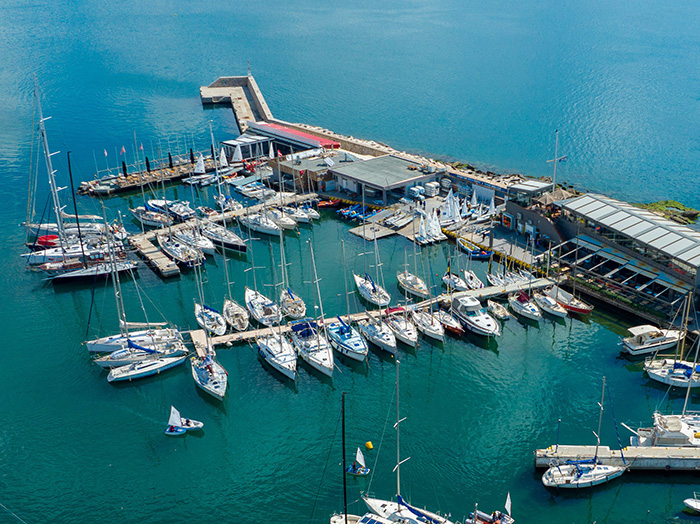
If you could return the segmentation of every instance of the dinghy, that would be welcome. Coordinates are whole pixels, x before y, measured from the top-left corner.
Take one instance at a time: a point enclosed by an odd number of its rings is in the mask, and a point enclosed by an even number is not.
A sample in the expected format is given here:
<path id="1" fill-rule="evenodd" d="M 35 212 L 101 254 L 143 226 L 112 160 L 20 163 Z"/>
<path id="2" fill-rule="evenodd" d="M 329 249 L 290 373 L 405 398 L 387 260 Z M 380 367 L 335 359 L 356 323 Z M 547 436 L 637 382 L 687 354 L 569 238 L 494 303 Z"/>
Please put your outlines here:
<path id="1" fill-rule="evenodd" d="M 179 411 L 172 405 L 168 423 L 168 427 L 165 431 L 166 435 L 174 436 L 183 434 L 188 431 L 202 430 L 203 426 L 203 422 L 198 421 L 187 418 L 183 419 Z"/>
<path id="2" fill-rule="evenodd" d="M 369 474 L 370 468 L 366 467 L 364 456 L 359 446 L 356 451 L 356 455 L 353 464 L 348 466 L 346 469 L 346 473 L 356 476 L 365 476 Z"/>

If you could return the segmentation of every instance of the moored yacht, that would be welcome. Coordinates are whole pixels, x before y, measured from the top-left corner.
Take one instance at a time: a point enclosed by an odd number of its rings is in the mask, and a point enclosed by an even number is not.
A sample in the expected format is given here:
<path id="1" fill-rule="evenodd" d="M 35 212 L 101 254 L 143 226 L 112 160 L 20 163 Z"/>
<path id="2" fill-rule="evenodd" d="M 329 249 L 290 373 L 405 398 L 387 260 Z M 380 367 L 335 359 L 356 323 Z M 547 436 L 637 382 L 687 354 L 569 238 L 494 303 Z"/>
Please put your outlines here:
<path id="1" fill-rule="evenodd" d="M 500 336 L 500 325 L 494 318 L 489 315 L 476 298 L 468 296 L 454 297 L 451 304 L 451 313 L 469 330 L 477 334 L 487 336 Z"/>

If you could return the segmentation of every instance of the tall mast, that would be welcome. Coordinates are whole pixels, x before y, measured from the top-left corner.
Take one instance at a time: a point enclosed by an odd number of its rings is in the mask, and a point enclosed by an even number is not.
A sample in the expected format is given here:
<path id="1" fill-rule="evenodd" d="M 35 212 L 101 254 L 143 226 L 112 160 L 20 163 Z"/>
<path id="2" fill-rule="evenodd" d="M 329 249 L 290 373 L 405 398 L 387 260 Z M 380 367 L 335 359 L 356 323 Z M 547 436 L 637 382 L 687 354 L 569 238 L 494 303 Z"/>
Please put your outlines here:
<path id="1" fill-rule="evenodd" d="M 67 153 L 67 160 L 69 176 L 70 183 L 74 210 L 78 234 L 78 242 L 80 246 L 83 260 L 83 266 L 87 269 L 87 261 L 85 255 L 84 248 L 84 244 L 82 238 L 79 221 L 78 214 L 76 198 L 74 188 L 70 158 L 70 150 Z M 107 225 L 106 216 L 105 219 L 105 230 L 108 229 Z"/>
<path id="2" fill-rule="evenodd" d="M 110 229 L 106 227 L 106 231 L 108 236 L 108 250 L 112 272 L 113 286 L 119 322 L 120 335 L 128 337 L 129 335 L 124 306 L 120 281 L 117 268 L 116 259 L 114 252 L 114 244 L 112 241 Z M 104 204 L 102 202 L 102 210 L 106 226 L 106 220 Z"/>
<path id="3" fill-rule="evenodd" d="M 400 421 L 399 416 L 399 372 L 400 362 L 398 359 L 396 362 L 396 422 L 395 426 L 396 432 L 396 466 L 395 466 L 397 486 L 397 497 L 400 497 L 400 467 L 401 463 L 400 454 L 400 434 L 399 427 Z"/>
<path id="4" fill-rule="evenodd" d="M 603 409 L 604 397 L 605 391 L 606 377 L 603 377 L 603 382 L 601 396 L 601 400 L 599 404 L 600 408 L 599 418 L 598 431 L 596 434 L 597 440 L 596 448 L 594 457 L 597 458 L 597 453 L 599 448 L 600 442 L 600 433 L 601 429 L 602 419 L 604 408 Z"/>
<path id="5" fill-rule="evenodd" d="M 313 246 L 310 240 L 309 241 L 310 251 L 314 276 L 314 280 L 316 287 L 317 294 L 319 305 L 321 318 L 322 322 L 325 318 L 319 284 L 319 280 L 316 269 L 314 253 Z M 323 322 L 323 329 L 325 334 L 325 322 Z"/>
<path id="6" fill-rule="evenodd" d="M 65 232 L 61 213 L 62 211 L 58 195 L 58 188 L 56 184 L 55 175 L 56 171 L 53 169 L 51 157 L 59 152 L 51 153 L 50 151 L 44 122 L 52 117 L 44 118 L 37 85 L 35 87 L 35 96 L 37 101 L 39 116 L 39 128 L 45 159 L 48 174 L 53 206 L 57 224 L 58 236 L 62 244 L 65 240 Z"/>
<path id="7" fill-rule="evenodd" d="M 345 250 L 344 240 L 341 239 L 342 252 L 343 260 L 343 269 L 345 290 L 346 308 L 348 320 L 350 323 L 350 314 L 349 297 L 349 293 L 347 279 L 347 270 Z"/>
<path id="8" fill-rule="evenodd" d="M 345 431 L 345 391 L 342 394 L 342 411 L 341 409 L 342 417 L 342 438 L 343 460 L 342 464 L 343 472 L 343 480 L 344 502 L 344 516 L 345 524 L 348 524 L 347 503 L 347 489 L 346 485 L 347 481 L 346 468 L 346 454 Z"/>

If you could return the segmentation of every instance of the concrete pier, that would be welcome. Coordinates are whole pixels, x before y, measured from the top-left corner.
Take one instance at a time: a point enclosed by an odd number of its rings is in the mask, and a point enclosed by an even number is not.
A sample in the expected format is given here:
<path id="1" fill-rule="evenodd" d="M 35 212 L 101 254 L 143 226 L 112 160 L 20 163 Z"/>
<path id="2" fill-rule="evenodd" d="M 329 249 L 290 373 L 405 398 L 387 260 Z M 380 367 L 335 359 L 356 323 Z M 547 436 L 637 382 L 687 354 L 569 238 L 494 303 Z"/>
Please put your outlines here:
<path id="1" fill-rule="evenodd" d="M 240 131 L 244 132 L 247 128 L 247 121 L 269 121 L 274 118 L 256 82 L 252 75 L 244 76 L 221 77 L 208 86 L 200 86 L 200 97 L 203 105 L 212 105 L 223 104 L 232 106 Z"/>
<path id="2" fill-rule="evenodd" d="M 606 446 L 600 446 L 597 455 L 599 462 L 605 465 L 618 466 L 628 465 L 630 470 L 695 471 L 700 470 L 700 449 L 685 447 L 635 447 L 629 446 L 621 450 L 612 450 Z M 595 458 L 595 446 L 558 445 L 535 451 L 535 468 L 547 468 L 555 461 L 563 462 L 569 460 L 586 460 Z"/>
<path id="3" fill-rule="evenodd" d="M 129 242 L 136 250 L 139 255 L 147 261 L 148 265 L 154 269 L 161 277 L 170 277 L 179 275 L 180 271 L 177 264 L 160 251 L 150 240 L 141 235 L 137 235 L 129 238 Z"/>

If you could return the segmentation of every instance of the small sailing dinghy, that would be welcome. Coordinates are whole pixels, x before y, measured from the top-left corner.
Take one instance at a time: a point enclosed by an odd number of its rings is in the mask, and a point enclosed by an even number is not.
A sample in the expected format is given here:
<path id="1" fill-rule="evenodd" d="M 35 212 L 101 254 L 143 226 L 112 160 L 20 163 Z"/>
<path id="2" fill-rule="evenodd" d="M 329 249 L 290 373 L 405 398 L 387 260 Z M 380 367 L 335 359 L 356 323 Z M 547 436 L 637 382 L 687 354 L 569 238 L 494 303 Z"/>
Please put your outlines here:
<path id="1" fill-rule="evenodd" d="M 490 514 L 478 510 L 478 504 L 475 509 L 466 520 L 464 524 L 513 524 L 515 521 L 511 515 L 511 509 L 512 511 L 510 493 L 508 493 L 504 507 L 506 511 L 506 513 L 497 510 Z"/>
<path id="2" fill-rule="evenodd" d="M 187 418 L 183 419 L 179 411 L 172 405 L 167 429 L 165 430 L 165 434 L 171 436 L 176 436 L 184 434 L 188 431 L 201 430 L 203 427 L 203 422 L 198 421 Z"/>
<path id="3" fill-rule="evenodd" d="M 370 468 L 366 467 L 365 459 L 360 447 L 358 447 L 356 453 L 355 459 L 352 465 L 349 465 L 346 469 L 346 473 L 356 476 L 365 476 L 369 474 Z"/>
<path id="4" fill-rule="evenodd" d="M 600 435 L 605 394 L 606 377 L 603 377 L 603 383 L 601 395 L 599 421 L 597 433 L 593 431 L 597 442 L 593 459 L 579 460 L 569 460 L 561 464 L 554 462 L 541 478 L 544 486 L 551 488 L 579 489 L 591 487 L 608 482 L 620 476 L 627 470 L 628 466 L 618 466 L 604 465 L 599 462 L 597 455 L 600 444 Z"/>
<path id="5" fill-rule="evenodd" d="M 132 381 L 137 379 L 159 374 L 164 371 L 183 363 L 187 357 L 184 355 L 173 357 L 158 358 L 128 365 L 112 368 L 107 378 L 108 382 L 127 381 Z"/>

